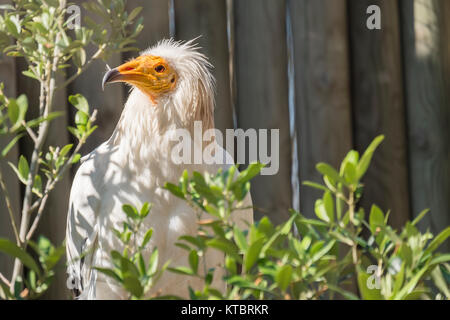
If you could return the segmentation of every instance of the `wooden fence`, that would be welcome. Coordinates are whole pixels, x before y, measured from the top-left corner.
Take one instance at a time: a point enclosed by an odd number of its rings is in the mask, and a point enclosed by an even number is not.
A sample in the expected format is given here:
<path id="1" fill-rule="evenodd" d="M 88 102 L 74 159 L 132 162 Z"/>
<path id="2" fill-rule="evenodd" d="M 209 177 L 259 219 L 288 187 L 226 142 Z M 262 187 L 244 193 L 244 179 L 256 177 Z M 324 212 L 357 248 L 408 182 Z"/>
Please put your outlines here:
<path id="1" fill-rule="evenodd" d="M 419 227 L 438 232 L 450 223 L 450 0 L 168 0 L 129 0 L 127 5 L 131 8 L 142 6 L 145 27 L 136 46 L 144 49 L 162 38 L 190 39 L 202 35 L 198 42 L 215 67 L 214 74 L 217 80 L 217 107 L 215 113 L 216 126 L 221 130 L 228 128 L 280 128 L 280 169 L 277 175 L 256 177 L 252 186 L 252 194 L 256 206 L 263 209 L 276 223 L 288 218 L 288 208 L 295 207 L 311 218 L 315 199 L 321 194 L 300 184 L 304 180 L 319 180 L 314 165 L 322 160 L 337 166 L 350 148 L 363 151 L 376 135 L 383 133 L 386 139 L 376 154 L 365 179 L 365 194 L 361 204 L 367 208 L 374 202 L 385 210 L 391 209 L 390 223 L 397 228 L 427 207 L 432 211 Z M 66 111 L 66 119 L 53 122 L 48 144 L 68 144 L 71 138 L 64 128 L 73 121 L 73 112 L 67 103 L 67 94 L 81 93 L 87 97 L 92 107 L 98 108 L 98 128 L 84 149 L 85 154 L 109 137 L 120 115 L 127 93 L 116 86 L 101 91 L 101 81 L 106 65 L 98 60 L 64 92 L 60 92 L 56 100 L 59 108 Z M 71 184 L 70 178 L 62 181 L 51 197 L 39 231 L 57 242 L 64 240 L 68 196 Z M 0 81 L 4 81 L 9 95 L 27 94 L 30 101 L 36 101 L 38 91 L 35 83 L 21 75 L 24 65 L 23 61 L 3 58 L 0 62 Z M 20 207 L 19 198 L 21 188 L 7 165 L 1 164 L 16 209 Z M 366 27 L 367 7 L 374 4 L 381 8 L 381 30 L 370 30 Z M 67 298 L 64 272 L 60 272 L 56 284 L 48 296 L 53 298 Z M 4 204 L 0 201 L 0 236 L 12 237 Z M 19 153 L 27 153 L 30 147 L 25 140 L 9 156 L 15 162 Z M 113 57 L 108 63 L 114 67 L 129 58 L 130 54 Z M 10 269 L 10 262 L 0 256 L 0 270 Z"/>

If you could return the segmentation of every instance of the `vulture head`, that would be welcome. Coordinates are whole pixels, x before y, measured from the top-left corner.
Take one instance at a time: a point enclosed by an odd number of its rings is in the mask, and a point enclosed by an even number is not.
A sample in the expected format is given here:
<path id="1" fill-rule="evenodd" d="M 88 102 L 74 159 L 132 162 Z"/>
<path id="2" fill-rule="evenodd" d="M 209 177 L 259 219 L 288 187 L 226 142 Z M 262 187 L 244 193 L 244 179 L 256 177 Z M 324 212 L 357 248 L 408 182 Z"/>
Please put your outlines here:
<path id="1" fill-rule="evenodd" d="M 195 131 L 199 126 L 194 122 L 201 121 L 201 127 L 203 132 L 209 129 L 214 129 L 214 109 L 215 81 L 210 71 L 212 66 L 192 41 L 180 42 L 172 40 L 161 40 L 154 46 L 144 51 L 137 57 L 107 72 L 103 78 L 102 85 L 118 82 L 124 82 L 132 87 L 131 91 L 110 141 L 114 145 L 121 149 L 120 153 L 126 162 L 158 160 L 162 164 L 162 157 L 167 156 L 167 150 L 172 150 L 177 143 L 172 137 L 177 137 L 176 129 L 188 130 L 192 137 L 196 135 Z"/>
<path id="2" fill-rule="evenodd" d="M 118 82 L 124 82 L 134 87 L 127 104 L 136 104 L 140 98 L 141 105 L 149 106 L 149 115 L 155 117 L 161 116 L 160 122 L 185 127 L 190 127 L 194 121 L 202 121 L 205 129 L 213 128 L 214 124 L 213 118 L 215 81 L 210 71 L 211 65 L 193 41 L 182 42 L 171 39 L 161 41 L 154 46 L 144 51 L 136 58 L 108 71 L 104 76 L 102 83 L 103 89 L 106 84 Z"/>

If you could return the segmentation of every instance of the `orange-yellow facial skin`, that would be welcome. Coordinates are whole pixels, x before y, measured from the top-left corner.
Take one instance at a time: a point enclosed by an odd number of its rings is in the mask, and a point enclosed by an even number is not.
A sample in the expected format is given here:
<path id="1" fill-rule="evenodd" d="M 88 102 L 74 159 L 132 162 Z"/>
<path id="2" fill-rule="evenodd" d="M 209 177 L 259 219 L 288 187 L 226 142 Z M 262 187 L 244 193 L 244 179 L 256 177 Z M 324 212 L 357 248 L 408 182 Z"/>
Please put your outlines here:
<path id="1" fill-rule="evenodd" d="M 143 55 L 123 64 L 117 68 L 121 76 L 116 80 L 129 83 L 137 87 L 143 92 L 156 104 L 156 100 L 162 95 L 171 91 L 175 86 L 177 79 L 176 73 L 164 59 L 160 57 L 148 55 Z"/>

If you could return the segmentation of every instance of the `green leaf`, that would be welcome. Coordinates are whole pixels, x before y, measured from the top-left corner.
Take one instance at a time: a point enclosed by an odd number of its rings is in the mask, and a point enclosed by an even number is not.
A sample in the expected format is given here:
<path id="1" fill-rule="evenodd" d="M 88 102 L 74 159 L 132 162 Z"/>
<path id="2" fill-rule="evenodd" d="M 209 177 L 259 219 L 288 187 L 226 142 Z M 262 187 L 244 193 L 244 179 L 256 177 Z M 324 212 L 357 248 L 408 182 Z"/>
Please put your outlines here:
<path id="1" fill-rule="evenodd" d="M 261 170 L 265 165 L 261 163 L 255 162 L 251 163 L 250 163 L 246 170 L 242 171 L 238 176 L 233 185 L 239 184 L 243 184 L 249 181 L 253 178 L 260 173 Z"/>
<path id="2" fill-rule="evenodd" d="M 9 152 L 15 145 L 19 140 L 21 138 L 26 134 L 23 133 L 19 133 L 21 134 L 16 135 L 7 145 L 2 151 L 1 153 L 1 157 L 6 157 L 6 156 Z"/>
<path id="3" fill-rule="evenodd" d="M 382 228 L 384 225 L 384 215 L 381 209 L 377 206 L 376 205 L 372 205 L 370 214 L 369 219 L 369 223 L 372 234 L 376 235 L 376 229 L 378 228 Z"/>
<path id="4" fill-rule="evenodd" d="M 226 188 L 227 192 L 231 188 L 235 174 L 236 170 L 237 172 L 237 167 L 234 165 L 230 167 L 225 174 L 226 176 Z"/>
<path id="5" fill-rule="evenodd" d="M 321 246 L 319 250 L 318 251 L 315 247 L 313 251 L 313 247 L 311 250 L 312 255 L 311 260 L 313 262 L 315 262 L 322 258 L 325 255 L 332 249 L 336 242 L 336 240 L 332 239 L 334 240 L 329 241 L 325 246 Z"/>
<path id="6" fill-rule="evenodd" d="M 171 192 L 174 196 L 179 197 L 177 198 L 185 199 L 185 195 L 184 194 L 179 187 L 171 183 L 167 182 L 166 182 L 164 186 L 164 188 Z"/>
<path id="7" fill-rule="evenodd" d="M 1 238 L 0 239 L 0 251 L 20 260 L 24 265 L 35 272 L 37 273 L 35 274 L 41 275 L 41 273 L 40 269 L 35 261 L 26 251 L 19 247 L 14 243 L 7 239 Z"/>
<path id="8" fill-rule="evenodd" d="M 130 22 L 134 20 L 142 10 L 144 8 L 140 7 L 137 7 L 133 9 L 128 16 L 128 21 Z"/>
<path id="9" fill-rule="evenodd" d="M 19 116 L 19 108 L 18 104 L 16 100 L 11 98 L 9 101 L 8 108 L 8 116 L 10 121 L 12 125 L 15 125 L 18 120 Z"/>
<path id="10" fill-rule="evenodd" d="M 238 254 L 238 249 L 234 243 L 226 239 L 212 239 L 206 242 L 207 246 L 215 248 L 237 259 L 241 259 L 240 258 Z"/>
<path id="11" fill-rule="evenodd" d="M 76 164 L 81 158 L 81 154 L 78 153 L 74 155 L 72 160 L 71 162 L 72 164 Z"/>
<path id="12" fill-rule="evenodd" d="M 328 288 L 331 290 L 336 292 L 340 294 L 345 298 L 349 300 L 359 300 L 359 298 L 357 296 L 350 292 L 338 287 L 339 286 L 335 286 L 330 283 L 327 283 Z"/>
<path id="13" fill-rule="evenodd" d="M 445 263 L 450 261 L 450 253 L 448 254 L 443 254 L 435 255 L 435 256 L 430 262 L 430 266 L 433 266 L 437 264 Z"/>
<path id="14" fill-rule="evenodd" d="M 120 277 L 114 270 L 106 268 L 98 267 L 94 267 L 95 270 L 97 270 L 102 273 L 114 279 L 118 282 L 121 283 L 122 281 Z"/>
<path id="15" fill-rule="evenodd" d="M 418 283 L 424 274 L 428 269 L 428 266 L 425 266 L 398 292 L 399 293 L 392 298 L 395 300 L 401 300 L 405 299 L 407 295 L 411 293 L 415 288 Z"/>
<path id="16" fill-rule="evenodd" d="M 157 270 L 158 267 L 159 253 L 157 248 L 155 248 L 152 253 L 149 259 L 147 275 L 153 275 Z"/>
<path id="17" fill-rule="evenodd" d="M 264 244 L 262 251 L 263 254 L 276 242 L 279 237 L 283 235 L 287 235 L 292 230 L 292 226 L 295 220 L 299 218 L 299 213 L 295 212 L 291 216 L 288 221 L 287 221 L 282 225 L 277 227 L 277 230 Z"/>
<path id="18" fill-rule="evenodd" d="M 36 80 L 40 80 L 38 76 L 34 74 L 31 70 L 24 70 L 26 71 L 22 71 L 22 74 L 28 77 Z"/>
<path id="19" fill-rule="evenodd" d="M 330 191 L 326 191 L 323 197 L 323 202 L 325 209 L 326 213 L 328 217 L 329 222 L 333 222 L 334 220 L 334 203 L 333 198 Z"/>
<path id="20" fill-rule="evenodd" d="M 89 119 L 88 114 L 82 111 L 78 111 L 75 116 L 75 123 L 78 127 L 80 129 L 79 127 L 82 126 L 86 126 L 88 122 Z"/>
<path id="21" fill-rule="evenodd" d="M 374 152 L 384 139 L 384 135 L 379 135 L 381 136 L 376 137 L 366 150 L 361 158 L 361 159 L 358 164 L 356 170 L 356 179 L 359 180 L 363 177 L 367 170 L 369 166 Z"/>
<path id="22" fill-rule="evenodd" d="M 21 27 L 20 22 L 18 16 L 10 16 L 10 17 L 5 19 L 5 21 L 4 21 L 8 31 L 16 38 L 20 36 L 21 31 Z"/>
<path id="23" fill-rule="evenodd" d="M 177 267 L 171 268 L 167 268 L 167 270 L 169 270 L 171 272 L 184 275 L 192 275 L 194 274 L 191 268 L 183 266 L 179 266 Z"/>
<path id="24" fill-rule="evenodd" d="M 429 212 L 431 211 L 428 209 L 424 209 L 423 211 L 419 213 L 419 215 L 415 218 L 411 224 L 414 226 L 422 220 L 425 215 Z"/>
<path id="25" fill-rule="evenodd" d="M 322 199 L 317 199 L 315 203 L 315 208 L 314 208 L 316 216 L 320 219 L 326 222 L 330 222 L 330 219 L 327 213 L 327 211 L 325 207 L 325 205 Z"/>
<path id="26" fill-rule="evenodd" d="M 432 240 L 428 246 L 424 253 L 424 256 L 433 252 L 445 241 L 447 240 L 447 239 L 450 235 L 450 226 L 445 229 Z"/>
<path id="27" fill-rule="evenodd" d="M 245 252 L 244 263 L 245 271 L 249 273 L 250 270 L 257 261 L 258 259 L 264 244 L 267 240 L 265 237 L 256 240 L 255 242 L 251 243 L 246 253 Z"/>
<path id="28" fill-rule="evenodd" d="M 347 163 L 351 163 L 352 164 L 356 167 L 358 163 L 359 159 L 359 154 L 357 151 L 353 150 L 349 151 L 344 159 L 341 164 L 340 171 L 340 175 L 343 176 L 344 176 L 345 167 Z"/>
<path id="29" fill-rule="evenodd" d="M 62 245 L 58 247 L 51 250 L 50 251 L 44 262 L 45 268 L 48 271 L 53 269 L 61 259 L 62 257 L 65 253 L 65 247 L 66 246 Z"/>
<path id="30" fill-rule="evenodd" d="M 127 204 L 126 204 L 122 206 L 122 209 L 130 219 L 134 220 L 139 218 L 139 216 L 137 210 L 134 206 Z"/>
<path id="31" fill-rule="evenodd" d="M 189 263 L 192 270 L 195 275 L 198 271 L 198 265 L 199 259 L 198 254 L 196 250 L 191 250 L 189 254 Z"/>
<path id="32" fill-rule="evenodd" d="M 357 182 L 356 166 L 353 164 L 349 162 L 348 161 L 345 165 L 343 173 L 343 175 L 345 179 L 349 184 L 353 184 Z"/>
<path id="33" fill-rule="evenodd" d="M 143 288 L 138 278 L 132 276 L 128 276 L 123 279 L 123 285 L 125 288 L 126 289 L 136 297 L 138 298 L 142 296 L 143 292 Z"/>
<path id="34" fill-rule="evenodd" d="M 365 300 L 384 300 L 383 295 L 382 297 L 380 289 L 374 288 L 369 288 L 368 285 L 369 277 L 373 277 L 372 278 L 376 276 L 375 274 L 370 275 L 365 272 L 359 268 L 358 267 L 357 280 L 358 286 L 361 293 L 362 298 Z"/>
<path id="35" fill-rule="evenodd" d="M 450 291 L 439 266 L 436 266 L 433 270 L 431 274 L 433 280 L 437 288 L 445 295 L 447 299 L 450 299 Z"/>
<path id="36" fill-rule="evenodd" d="M 19 159 L 18 168 L 18 172 L 20 176 L 20 179 L 27 182 L 28 178 L 29 171 L 29 167 L 28 163 L 26 159 L 22 154 Z"/>
<path id="37" fill-rule="evenodd" d="M 134 261 L 137 261 L 138 269 L 141 277 L 146 275 L 146 268 L 142 253 L 140 252 L 139 251 L 136 255 L 136 260 Z"/>
<path id="38" fill-rule="evenodd" d="M 79 94 L 75 94 L 77 95 L 70 95 L 68 99 L 71 104 L 77 109 L 80 111 L 81 111 L 86 114 L 89 114 L 89 105 L 86 99 L 83 95 Z"/>
<path id="39" fill-rule="evenodd" d="M 124 276 L 128 276 L 139 277 L 139 271 L 136 266 L 136 265 L 126 258 L 125 257 L 121 257 L 120 260 L 120 265 L 122 273 Z"/>
<path id="40" fill-rule="evenodd" d="M 67 155 L 67 154 L 71 149 L 73 146 L 73 144 L 69 144 L 65 146 L 64 146 L 59 153 L 59 156 L 63 157 Z"/>
<path id="41" fill-rule="evenodd" d="M 18 106 L 19 110 L 19 112 L 17 122 L 17 126 L 20 126 L 22 121 L 25 120 L 27 109 L 28 111 L 28 100 L 26 95 L 25 94 L 21 94 L 17 99 L 16 102 Z"/>
<path id="42" fill-rule="evenodd" d="M 291 281 L 293 271 L 291 266 L 289 265 L 285 265 L 280 268 L 279 269 L 276 275 L 275 280 L 277 284 L 282 291 L 286 291 L 286 290 L 289 285 Z"/>
<path id="43" fill-rule="evenodd" d="M 145 202 L 142 207 L 140 213 L 141 218 L 145 218 L 149 213 L 151 208 L 151 205 L 147 202 Z"/>
<path id="44" fill-rule="evenodd" d="M 40 175 L 36 175 L 34 180 L 34 184 L 32 190 L 35 194 L 41 197 L 42 195 L 42 179 Z"/>
<path id="45" fill-rule="evenodd" d="M 322 175 L 326 176 L 330 179 L 331 179 L 332 184 L 339 182 L 344 183 L 342 184 L 347 185 L 347 183 L 339 174 L 334 168 L 329 165 L 325 163 L 317 163 L 316 168 Z"/>
<path id="46" fill-rule="evenodd" d="M 146 233 L 141 244 L 141 247 L 144 248 L 150 240 L 152 236 L 153 230 L 154 229 L 149 229 Z"/>
<path id="47" fill-rule="evenodd" d="M 394 297 L 401 288 L 404 282 L 405 276 L 406 263 L 404 262 L 403 262 L 400 270 L 395 277 L 394 288 L 393 286 L 392 297 Z"/>
<path id="48" fill-rule="evenodd" d="M 326 187 L 320 184 L 314 182 L 308 181 L 304 181 L 302 184 L 306 186 L 307 186 L 324 191 L 328 191 L 330 190 Z"/>
<path id="49" fill-rule="evenodd" d="M 237 273 L 237 268 L 236 261 L 232 258 L 230 256 L 226 256 L 225 259 L 225 266 L 226 268 L 232 275 Z"/>
<path id="50" fill-rule="evenodd" d="M 243 232 L 236 226 L 235 226 L 233 230 L 234 235 L 234 239 L 237 245 L 241 251 L 245 252 L 248 248 L 248 246 L 247 241 Z"/>
<path id="51" fill-rule="evenodd" d="M 43 122 L 47 121 L 51 121 L 56 118 L 61 116 L 65 114 L 62 112 L 51 112 L 45 117 L 39 117 L 35 119 L 31 120 L 26 123 L 28 127 L 30 127 L 31 128 L 36 126 Z"/>

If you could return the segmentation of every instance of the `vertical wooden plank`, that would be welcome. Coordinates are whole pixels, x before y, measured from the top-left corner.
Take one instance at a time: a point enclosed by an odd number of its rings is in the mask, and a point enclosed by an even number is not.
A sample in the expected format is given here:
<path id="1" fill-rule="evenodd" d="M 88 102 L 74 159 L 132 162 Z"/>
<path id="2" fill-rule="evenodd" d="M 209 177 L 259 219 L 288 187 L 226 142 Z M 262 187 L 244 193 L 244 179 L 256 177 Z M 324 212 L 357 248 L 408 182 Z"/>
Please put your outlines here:
<path id="1" fill-rule="evenodd" d="M 297 130 L 299 147 L 298 152 L 300 181 L 309 180 L 320 182 L 320 175 L 316 172 L 315 165 L 319 162 L 323 161 L 337 166 L 352 146 L 352 132 L 350 99 L 347 27 L 347 9 L 345 0 L 290 0 L 290 7 L 294 44 L 295 93 Z M 304 216 L 314 217 L 314 202 L 322 193 L 302 185 L 300 189 L 300 208 Z"/>
<path id="2" fill-rule="evenodd" d="M 350 22 L 352 77 L 352 104 L 354 120 L 354 141 L 356 148 L 361 154 L 377 134 L 384 134 L 386 138 L 374 156 L 372 163 L 363 181 L 365 186 L 363 198 L 361 202 L 367 211 L 374 202 L 386 211 L 391 209 L 390 224 L 399 229 L 410 217 L 409 200 L 407 146 L 406 131 L 406 118 L 403 95 L 403 84 L 399 12 L 398 1 L 351 0 L 349 4 Z M 366 23 L 369 17 L 366 13 L 367 9 L 371 5 L 378 5 L 381 10 L 382 30 L 368 30 Z"/>
<path id="3" fill-rule="evenodd" d="M 170 37 L 169 26 L 170 26 L 169 15 L 170 0 L 148 0 L 144 1 L 132 0 L 127 2 L 127 10 L 130 11 L 134 8 L 139 6 L 144 8 L 139 15 L 143 17 L 143 23 L 144 27 L 143 30 L 138 37 L 137 42 L 133 45 L 142 50 L 144 50 L 155 44 L 160 40 Z M 129 58 L 137 56 L 137 52 L 125 53 L 123 57 Z"/>
<path id="4" fill-rule="evenodd" d="M 85 96 L 89 103 L 91 110 L 96 109 L 98 110 L 96 123 L 98 127 L 90 137 L 81 151 L 83 155 L 91 151 L 110 137 L 120 116 L 123 107 L 124 97 L 124 91 L 117 87 L 113 86 L 106 86 L 103 92 L 101 83 L 103 76 L 107 69 L 105 62 L 99 59 L 94 61 L 87 70 L 76 79 L 68 88 L 68 94 L 75 94 L 79 93 Z M 95 21 L 102 21 L 99 17 L 89 14 L 82 6 L 83 0 L 76 0 L 75 3 L 81 7 L 81 20 L 83 21 L 85 15 L 89 15 Z M 119 65 L 123 62 L 120 54 L 113 54 L 107 62 L 112 67 Z M 97 50 L 93 46 L 89 46 L 86 51 L 89 58 Z M 70 114 L 75 115 L 75 109 L 70 105 Z"/>
<path id="5" fill-rule="evenodd" d="M 71 185 L 71 177 L 70 172 L 66 172 L 55 188 L 49 195 L 45 211 L 37 231 L 35 235 L 43 235 L 50 239 L 53 244 L 58 246 L 63 244 L 65 237 L 66 215 Z M 48 138 L 44 147 L 44 155 L 48 150 L 48 146 L 59 146 L 60 148 L 70 143 L 70 138 L 67 130 L 67 126 L 69 122 L 69 115 L 67 111 L 67 94 L 65 89 L 61 89 L 56 92 L 54 100 L 54 105 L 53 110 L 65 112 L 63 116 L 53 121 L 50 126 Z M 67 277 L 66 273 L 65 260 L 57 264 L 55 276 L 51 286 L 45 296 L 46 299 L 66 299 L 70 296 L 66 284 Z M 65 78 L 62 74 L 57 76 L 57 83 L 62 83 Z"/>
<path id="6" fill-rule="evenodd" d="M 252 195 L 254 204 L 257 208 L 261 208 L 276 224 L 288 219 L 288 208 L 292 207 L 292 194 L 290 178 L 291 170 L 291 145 L 289 127 L 288 89 L 286 35 L 286 8 L 285 1 L 260 0 L 234 1 L 235 31 L 237 98 L 236 108 L 238 127 L 245 130 L 249 128 L 260 129 L 279 129 L 279 170 L 277 174 L 272 176 L 259 176 L 254 179 L 252 185 Z M 260 216 L 258 209 L 256 217 Z"/>
<path id="7" fill-rule="evenodd" d="M 0 169 L 2 173 L 5 184 L 9 194 L 11 204 L 13 211 L 16 215 L 16 223 L 19 224 L 20 212 L 20 185 L 16 175 L 11 169 L 8 164 L 8 160 L 16 164 L 18 157 L 18 149 L 17 144 L 9 153 L 5 159 L 0 164 Z M 16 78 L 16 68 L 14 59 L 4 56 L 0 56 L 0 83 L 4 83 L 5 87 L 4 89 L 5 93 L 8 97 L 17 97 Z M 15 239 L 6 205 L 2 191 L 0 189 L 0 237 L 9 239 L 15 242 Z M 0 270 L 5 276 L 10 277 L 11 275 L 14 261 L 10 257 L 0 253 Z M 7 145 L 11 138 L 12 137 L 2 137 L 0 140 L 0 151 Z"/>
<path id="8" fill-rule="evenodd" d="M 225 129 L 229 128 L 233 128 L 233 113 L 231 103 L 230 81 L 229 74 L 229 60 L 227 40 L 227 21 L 226 0 L 213 1 L 207 0 L 175 0 L 175 21 L 176 39 L 189 40 L 201 36 L 196 41 L 210 60 L 214 67 L 212 71 L 216 79 L 216 98 L 215 121 L 216 128 L 220 129 L 225 135 Z"/>
<path id="9" fill-rule="evenodd" d="M 408 119 L 408 131 L 412 210 L 415 216 L 425 208 L 431 208 L 430 212 L 420 225 L 423 229 L 430 227 L 435 234 L 450 224 L 450 120 L 450 47 L 449 43 L 450 35 L 450 2 L 445 0 L 409 0 L 401 2 L 404 49 L 406 96 Z M 442 251 L 448 251 L 450 247 L 450 241 L 447 241 L 446 246 L 442 247 Z"/>

